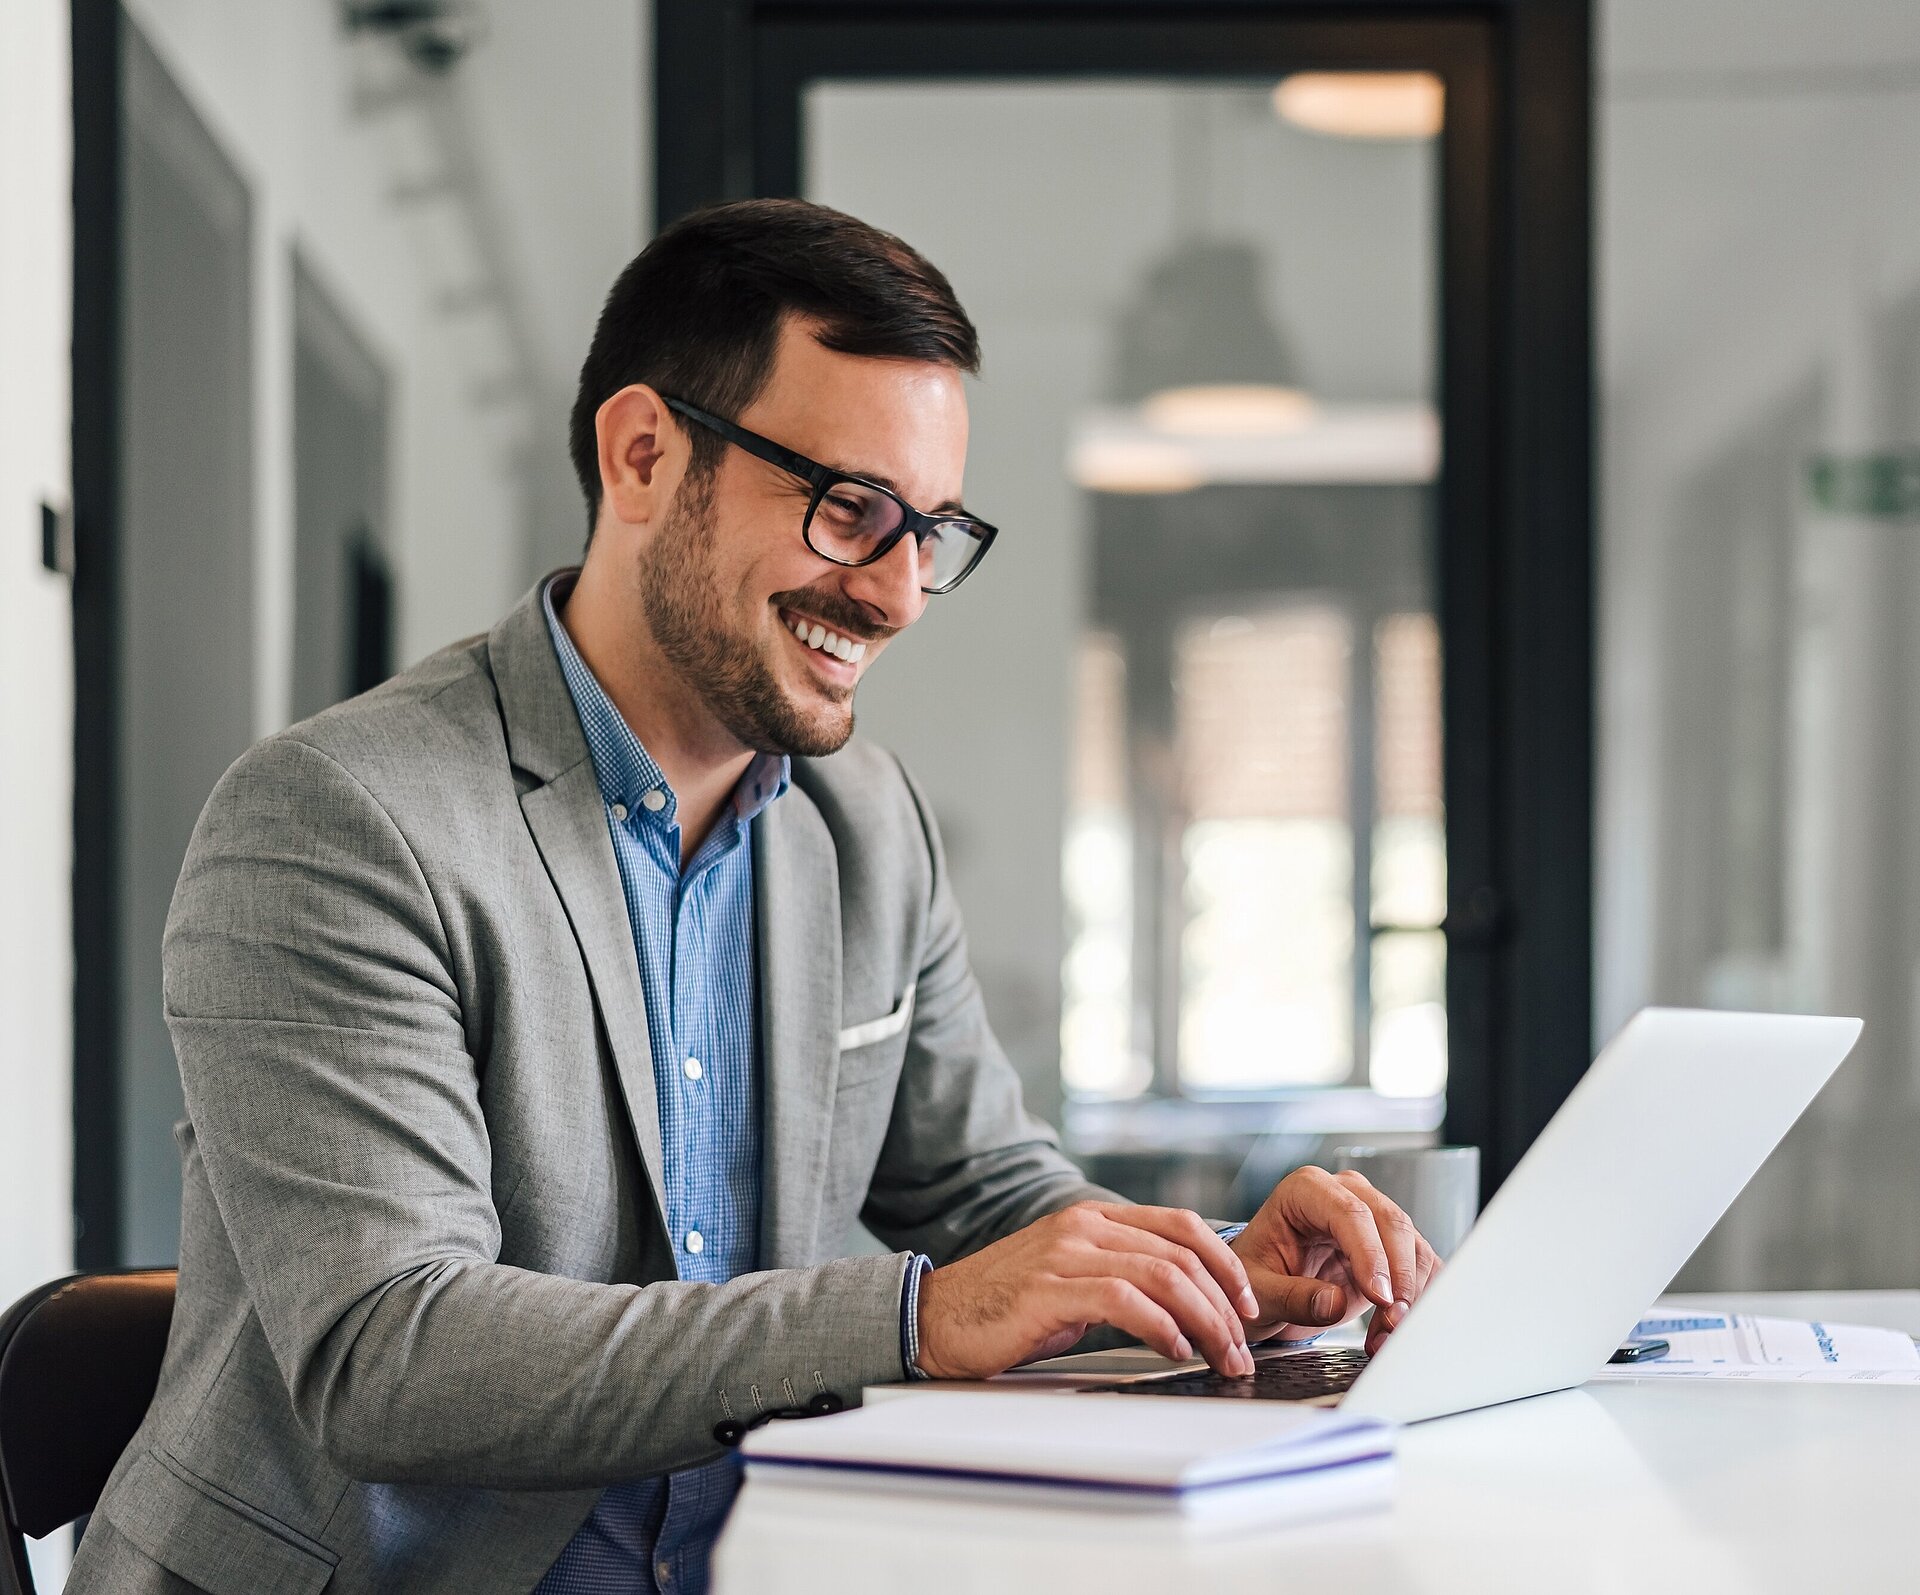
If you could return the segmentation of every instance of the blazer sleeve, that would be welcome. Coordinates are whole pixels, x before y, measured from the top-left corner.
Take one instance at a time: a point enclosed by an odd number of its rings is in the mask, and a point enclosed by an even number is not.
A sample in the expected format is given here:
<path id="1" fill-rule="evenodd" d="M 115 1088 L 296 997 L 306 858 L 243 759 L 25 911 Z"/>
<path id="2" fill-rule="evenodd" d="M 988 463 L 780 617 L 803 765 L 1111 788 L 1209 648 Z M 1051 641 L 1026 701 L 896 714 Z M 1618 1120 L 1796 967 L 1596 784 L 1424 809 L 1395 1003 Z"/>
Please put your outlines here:
<path id="1" fill-rule="evenodd" d="M 714 1424 L 831 1390 L 856 1403 L 863 1385 L 901 1379 L 900 1304 L 909 1256 L 875 1256 L 744 1276 L 728 1283 L 605 1284 L 502 1266 L 488 1131 L 440 904 L 405 836 L 365 787 L 322 749 L 283 736 L 258 745 L 223 778 L 198 823 L 171 910 L 163 954 L 167 1013 L 199 1152 L 250 1299 L 302 1427 L 335 1465 L 358 1480 L 542 1489 L 596 1486 L 687 1466 L 718 1454 Z"/>
<path id="2" fill-rule="evenodd" d="M 889 1125 L 861 1219 L 884 1244 L 926 1253 L 938 1264 L 964 1256 L 1066 1206 L 1082 1200 L 1123 1200 L 1088 1181 L 1062 1152 L 1052 1129 L 1025 1111 L 1016 1072 L 992 1032 L 974 974 L 938 831 L 925 796 L 902 769 L 931 865 L 926 927 L 907 1048 Z"/>

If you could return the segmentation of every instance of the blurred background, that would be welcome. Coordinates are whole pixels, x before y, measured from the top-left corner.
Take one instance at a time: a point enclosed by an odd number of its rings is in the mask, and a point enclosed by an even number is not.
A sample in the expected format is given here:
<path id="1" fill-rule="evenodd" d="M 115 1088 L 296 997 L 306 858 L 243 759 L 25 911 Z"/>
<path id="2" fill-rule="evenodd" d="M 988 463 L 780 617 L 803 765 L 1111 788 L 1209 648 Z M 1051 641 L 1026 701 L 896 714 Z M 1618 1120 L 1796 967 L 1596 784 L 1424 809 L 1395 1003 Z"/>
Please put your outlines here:
<path id="1" fill-rule="evenodd" d="M 645 1 L 7 0 L 0 39 L 0 1300 L 73 1265 L 168 1261 L 176 1254 L 178 1084 L 159 1005 L 159 930 L 191 824 L 214 779 L 247 744 L 491 623 L 544 572 L 578 558 L 586 516 L 564 455 L 564 418 L 602 293 L 703 168 L 758 161 L 744 186 L 802 192 L 902 234 L 947 271 L 985 341 L 966 498 L 1004 529 L 993 559 L 894 650 L 860 695 L 860 731 L 897 749 L 933 794 L 991 1014 L 1035 1106 L 1097 1177 L 1137 1195 L 1239 1217 L 1275 1177 L 1343 1142 L 1481 1141 L 1497 1178 L 1600 1042 L 1646 1002 L 1862 1013 L 1863 1047 L 1687 1268 L 1695 1287 L 1920 1284 L 1920 667 L 1920 209 L 1920 12 L 1901 0 L 1541 0 L 1577 37 L 1525 122 L 1484 117 L 1527 96 L 1445 29 L 1288 62 L 1287 34 L 1230 71 L 1215 58 L 1120 70 L 1110 40 L 1049 71 L 1021 43 L 888 77 L 856 58 L 706 91 L 663 61 L 724 11 Z M 1584 428 L 1557 469 L 1574 511 L 1541 510 L 1502 372 L 1473 358 L 1478 328 Z M 1573 220 L 1524 271 L 1473 251 L 1512 183 L 1567 200 Z M 1579 313 L 1548 328 L 1521 311 L 1556 294 Z M 1502 705 L 1542 684 L 1531 719 L 1509 735 Z"/>

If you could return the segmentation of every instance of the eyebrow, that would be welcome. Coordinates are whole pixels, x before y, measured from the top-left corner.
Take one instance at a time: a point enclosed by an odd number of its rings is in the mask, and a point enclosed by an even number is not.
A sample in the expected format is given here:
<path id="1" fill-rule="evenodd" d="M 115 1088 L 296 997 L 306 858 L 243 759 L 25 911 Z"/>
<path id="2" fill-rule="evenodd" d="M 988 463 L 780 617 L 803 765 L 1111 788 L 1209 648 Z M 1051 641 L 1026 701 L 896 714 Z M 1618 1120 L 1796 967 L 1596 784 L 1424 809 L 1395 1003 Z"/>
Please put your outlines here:
<path id="1" fill-rule="evenodd" d="M 823 460 L 821 464 L 834 473 L 866 481 L 885 488 L 906 502 L 906 496 L 897 483 L 885 474 L 854 468 Z M 949 499 L 924 511 L 928 515 L 960 515 L 972 519 L 979 519 L 958 500 Z"/>

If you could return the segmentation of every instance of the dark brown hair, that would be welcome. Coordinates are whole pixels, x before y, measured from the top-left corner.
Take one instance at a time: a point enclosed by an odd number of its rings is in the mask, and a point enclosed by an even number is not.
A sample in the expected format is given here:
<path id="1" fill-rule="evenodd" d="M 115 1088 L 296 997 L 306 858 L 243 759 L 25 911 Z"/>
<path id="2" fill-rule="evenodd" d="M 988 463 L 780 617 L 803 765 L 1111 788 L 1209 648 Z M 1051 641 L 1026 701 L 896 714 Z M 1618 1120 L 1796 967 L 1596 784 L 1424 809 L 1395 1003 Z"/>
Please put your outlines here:
<path id="1" fill-rule="evenodd" d="M 661 232 L 622 272 L 608 295 L 581 373 L 570 425 L 570 455 L 588 505 L 589 537 L 602 499 L 595 420 L 602 403 L 625 387 L 639 382 L 727 418 L 735 417 L 759 395 L 771 372 L 783 320 L 797 314 L 818 322 L 817 339 L 828 349 L 860 356 L 922 360 L 976 373 L 980 358 L 977 334 L 944 275 L 902 240 L 825 206 L 792 199 L 762 199 L 723 204 L 692 213 Z M 715 468 L 726 445 L 698 427 L 692 433 L 692 473 L 697 477 Z"/>

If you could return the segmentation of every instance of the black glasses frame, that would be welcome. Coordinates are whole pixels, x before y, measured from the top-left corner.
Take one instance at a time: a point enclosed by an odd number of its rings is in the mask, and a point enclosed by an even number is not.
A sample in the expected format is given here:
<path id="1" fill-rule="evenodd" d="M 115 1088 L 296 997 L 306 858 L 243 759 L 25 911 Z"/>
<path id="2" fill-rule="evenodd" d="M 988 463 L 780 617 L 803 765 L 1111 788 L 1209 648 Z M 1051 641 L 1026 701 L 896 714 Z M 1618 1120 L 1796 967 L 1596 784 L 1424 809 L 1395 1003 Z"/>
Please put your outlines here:
<path id="1" fill-rule="evenodd" d="M 927 594 L 951 593 L 981 563 L 997 535 L 998 528 L 969 514 L 928 514 L 915 508 L 890 489 L 867 478 L 823 465 L 752 431 L 674 397 L 662 395 L 670 409 L 747 452 L 808 484 L 811 493 L 802 527 L 803 542 L 819 557 L 844 568 L 859 568 L 881 561 L 903 537 L 912 532 L 917 538 L 940 527 L 953 526 L 976 541 L 972 555 L 956 576 L 941 584 L 920 589 Z M 814 545 L 810 532 L 817 507 L 836 483 L 853 483 L 892 500 L 903 511 L 901 525 L 882 539 L 867 557 L 856 560 L 841 559 Z"/>

